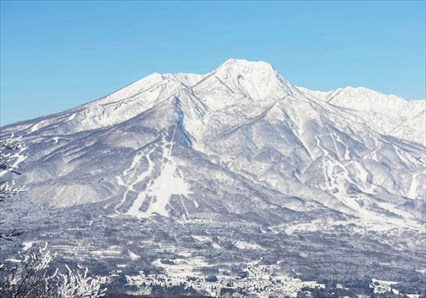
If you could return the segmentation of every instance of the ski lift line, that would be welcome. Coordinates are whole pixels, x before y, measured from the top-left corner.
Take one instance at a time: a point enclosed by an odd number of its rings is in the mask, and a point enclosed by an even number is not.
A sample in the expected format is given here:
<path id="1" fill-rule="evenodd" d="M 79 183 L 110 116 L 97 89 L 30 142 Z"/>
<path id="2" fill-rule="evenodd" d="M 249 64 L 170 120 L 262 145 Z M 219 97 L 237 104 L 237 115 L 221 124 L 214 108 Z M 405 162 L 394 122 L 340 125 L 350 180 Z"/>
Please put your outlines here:
<path id="1" fill-rule="evenodd" d="M 171 141 L 169 151 L 168 156 L 171 157 L 172 150 L 174 142 L 175 132 L 176 134 L 177 123 L 174 128 Z"/>

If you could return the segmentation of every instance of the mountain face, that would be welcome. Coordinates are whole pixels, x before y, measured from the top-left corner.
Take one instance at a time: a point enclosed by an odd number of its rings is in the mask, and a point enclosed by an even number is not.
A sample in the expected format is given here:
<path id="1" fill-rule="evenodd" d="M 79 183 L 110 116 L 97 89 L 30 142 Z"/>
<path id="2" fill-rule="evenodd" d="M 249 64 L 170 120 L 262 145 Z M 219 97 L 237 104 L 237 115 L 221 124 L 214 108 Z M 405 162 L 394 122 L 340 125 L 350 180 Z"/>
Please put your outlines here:
<path id="1" fill-rule="evenodd" d="M 379 250 L 391 248 L 393 256 L 404 256 L 403 264 L 391 262 L 385 271 L 400 270 L 391 277 L 407 276 L 406 268 L 418 280 L 418 271 L 426 268 L 416 239 L 424 226 L 426 183 L 425 163 L 426 127 L 425 101 L 409 101 L 363 88 L 344 87 L 328 92 L 313 91 L 292 85 L 267 63 L 230 59 L 209 74 L 153 74 L 100 99 L 61 113 L 1 127 L 1 139 L 13 134 L 22 137 L 26 159 L 19 165 L 23 175 L 15 180 L 29 189 L 11 210 L 19 210 L 29 216 L 36 208 L 40 214 L 24 221 L 33 229 L 41 229 L 37 221 L 49 211 L 79 214 L 87 209 L 93 222 L 94 214 L 103 214 L 118 226 L 130 223 L 150 228 L 162 226 L 149 235 L 182 248 L 178 239 L 195 236 L 202 230 L 208 231 L 194 241 L 222 252 L 227 237 L 236 237 L 228 223 L 237 223 L 246 226 L 246 238 L 238 240 L 228 249 L 268 253 L 269 258 L 281 262 L 278 251 L 287 247 L 282 238 L 300 237 L 292 243 L 306 247 L 318 247 L 318 252 L 337 247 L 323 242 L 328 237 L 337 242 L 350 243 L 351 253 L 371 248 L 370 244 L 351 243 L 353 235 L 363 235 L 364 239 L 380 239 Z M 307 268 L 322 256 L 306 252 L 290 262 L 286 270 L 297 268 L 307 278 L 313 280 Z M 227 223 L 228 234 L 221 234 L 222 224 Z M 280 246 L 275 248 L 266 239 L 275 239 Z M 377 261 L 371 252 L 368 256 L 370 265 Z M 155 234 L 163 230 L 163 237 Z M 319 271 L 326 277 L 329 272 Z M 202 228 L 194 230 L 201 222 Z"/>

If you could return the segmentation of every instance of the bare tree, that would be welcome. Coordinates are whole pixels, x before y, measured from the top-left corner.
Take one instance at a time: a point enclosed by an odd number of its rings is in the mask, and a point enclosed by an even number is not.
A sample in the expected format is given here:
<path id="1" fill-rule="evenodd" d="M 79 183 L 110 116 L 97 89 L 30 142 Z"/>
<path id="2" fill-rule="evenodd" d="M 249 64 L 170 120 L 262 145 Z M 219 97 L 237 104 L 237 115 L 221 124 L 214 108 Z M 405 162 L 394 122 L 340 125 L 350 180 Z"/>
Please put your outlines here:
<path id="1" fill-rule="evenodd" d="M 13 196 L 20 192 L 25 190 L 16 186 L 10 174 L 21 175 L 18 171 L 18 167 L 19 165 L 25 157 L 21 152 L 25 149 L 20 142 L 21 138 L 15 138 L 13 135 L 8 138 L 0 141 L 0 202 L 3 202 L 4 200 Z"/>
<path id="2" fill-rule="evenodd" d="M 17 263 L 10 267 L 8 267 L 4 264 L 2 264 L 1 273 L 1 285 L 0 292 L 2 297 L 34 297 L 38 296 L 42 297 L 42 294 L 49 290 L 47 286 L 47 279 L 46 272 L 54 256 L 47 250 L 47 244 L 44 247 L 38 246 L 26 252 Z"/>
<path id="3" fill-rule="evenodd" d="M 76 270 L 72 270 L 66 265 L 67 273 L 60 273 L 58 269 L 54 270 L 51 267 L 51 263 L 55 256 L 47 248 L 47 243 L 43 246 L 36 246 L 23 253 L 19 261 L 11 266 L 0 265 L 0 297 L 9 297 L 13 298 L 30 297 L 44 298 L 57 297 L 85 297 L 89 298 L 100 297 L 105 294 L 106 288 L 102 288 L 102 281 L 98 278 L 91 277 L 88 273 L 87 268 L 82 271 Z"/>
<path id="4" fill-rule="evenodd" d="M 18 187 L 13 179 L 13 175 L 22 175 L 18 171 L 18 167 L 21 162 L 27 157 L 21 152 L 25 149 L 20 142 L 21 138 L 16 138 L 12 135 L 8 138 L 0 141 L 0 203 L 2 203 L 6 200 L 25 190 L 23 187 Z M 21 233 L 13 232 L 7 232 L 0 231 L 0 240 L 2 239 L 11 240 L 13 236 L 19 235 Z"/>
<path id="5" fill-rule="evenodd" d="M 58 297 L 99 297 L 105 295 L 106 288 L 102 288 L 102 284 L 99 279 L 93 278 L 88 275 L 88 271 L 87 267 L 83 272 L 77 271 L 73 271 L 66 265 L 67 270 L 67 274 L 59 274 L 59 280 L 57 285 L 55 291 Z"/>

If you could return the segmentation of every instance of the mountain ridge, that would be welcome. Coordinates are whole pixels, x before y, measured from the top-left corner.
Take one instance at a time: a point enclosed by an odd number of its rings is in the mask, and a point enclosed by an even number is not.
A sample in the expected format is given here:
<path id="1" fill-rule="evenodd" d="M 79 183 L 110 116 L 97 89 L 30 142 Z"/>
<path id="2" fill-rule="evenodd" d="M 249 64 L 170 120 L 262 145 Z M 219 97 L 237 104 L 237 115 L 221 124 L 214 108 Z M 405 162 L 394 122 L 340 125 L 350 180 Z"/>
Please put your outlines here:
<path id="1" fill-rule="evenodd" d="M 423 100 L 413 101 L 409 101 L 397 96 L 384 94 L 362 87 L 354 88 L 349 86 L 324 92 L 318 91 L 314 91 L 301 87 L 295 87 L 285 79 L 269 64 L 263 61 L 251 62 L 241 59 L 229 59 L 223 64 L 211 72 L 206 74 L 181 73 L 175 74 L 168 73 L 164 74 L 154 73 L 136 81 L 108 95 L 66 111 L 47 116 L 43 116 L 30 120 L 22 121 L 4 126 L 3 129 L 18 125 L 24 125 L 33 121 L 42 121 L 56 115 L 59 116 L 65 113 L 89 108 L 94 105 L 111 105 L 131 99 L 126 97 L 126 93 L 136 96 L 140 93 L 146 92 L 149 88 L 169 88 L 168 92 L 172 95 L 180 89 L 197 87 L 197 85 L 212 76 L 218 77 L 215 74 L 230 75 L 229 72 L 239 72 L 243 73 L 255 65 L 269 75 L 273 74 L 277 80 L 282 80 L 286 88 L 285 92 L 294 93 L 302 92 L 305 96 L 312 96 L 324 101 L 326 96 L 328 101 L 331 101 L 327 96 L 333 94 L 333 98 L 344 90 L 357 91 L 364 91 L 364 93 L 373 93 L 383 100 L 390 100 L 402 102 L 409 105 L 411 109 L 415 110 L 424 109 L 419 111 L 420 117 L 424 110 L 426 104 Z M 346 92 L 345 97 L 351 96 L 353 99 L 352 105 L 362 97 L 358 96 L 353 96 L 352 92 Z M 350 106 L 350 102 L 343 103 L 339 102 L 328 102 L 344 108 Z M 404 137 L 404 133 L 399 133 L 396 137 Z M 388 108 L 382 102 L 381 107 Z M 145 100 L 142 98 L 138 98 L 139 102 Z M 426 141 L 420 141 L 425 146 Z M 419 131 L 415 137 L 418 139 Z M 414 142 L 414 137 L 409 140 Z M 406 112 L 400 107 L 403 110 L 397 112 Z M 244 93 L 249 97 L 251 95 Z M 114 102 L 115 99 L 120 102 Z M 103 125 L 110 125 L 108 123 Z M 224 85 L 229 88 L 225 83 Z M 138 89 L 139 87 L 144 89 Z"/>

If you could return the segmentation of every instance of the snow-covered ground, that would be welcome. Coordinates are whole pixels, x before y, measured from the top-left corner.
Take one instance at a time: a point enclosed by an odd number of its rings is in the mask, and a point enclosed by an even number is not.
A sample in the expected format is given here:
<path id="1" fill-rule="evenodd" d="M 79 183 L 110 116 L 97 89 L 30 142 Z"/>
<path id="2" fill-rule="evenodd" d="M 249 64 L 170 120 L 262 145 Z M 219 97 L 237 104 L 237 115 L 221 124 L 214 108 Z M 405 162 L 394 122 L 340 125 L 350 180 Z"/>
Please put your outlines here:
<path id="1" fill-rule="evenodd" d="M 221 272 L 216 275 L 206 276 L 198 270 L 208 265 L 206 261 L 200 258 L 184 258 L 186 257 L 177 260 L 172 264 L 166 264 L 158 260 L 154 262 L 156 266 L 164 269 L 165 274 L 147 275 L 143 273 L 133 276 L 126 276 L 129 285 L 139 286 L 144 285 L 143 291 L 134 292 L 131 294 L 150 295 L 153 287 L 158 286 L 166 288 L 178 287 L 179 286 L 187 289 L 191 288 L 213 297 L 217 297 L 224 296 L 224 288 L 231 294 L 234 293 L 235 297 L 245 297 L 249 296 L 264 297 L 284 296 L 289 297 L 296 297 L 303 287 L 320 288 L 325 286 L 314 281 L 303 281 L 298 278 L 287 275 L 274 273 L 274 266 L 264 266 L 257 264 L 259 262 L 251 262 L 247 264 L 247 268 L 244 272 L 244 277 L 237 278 L 230 276 L 230 272 Z"/>

